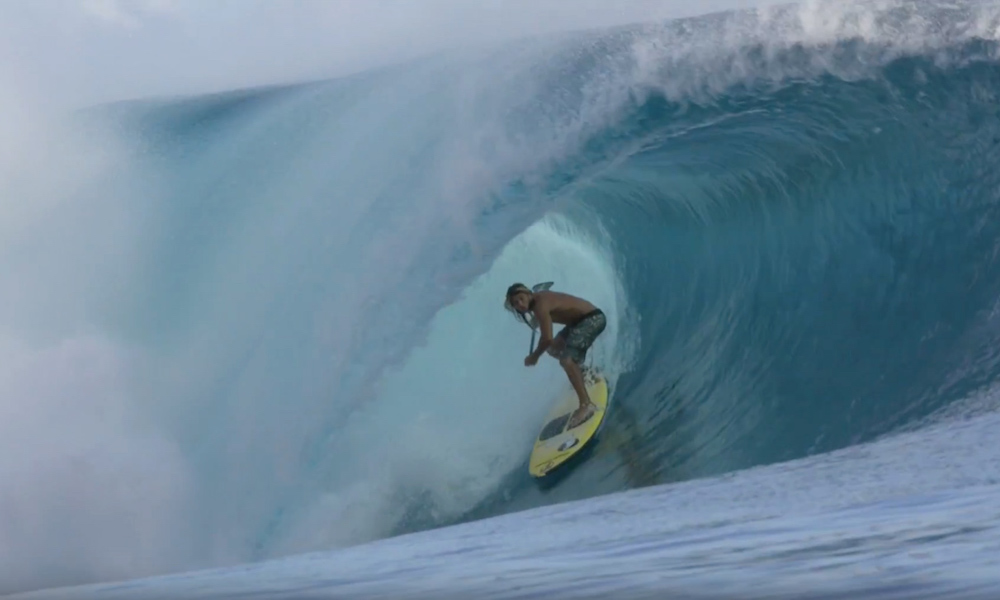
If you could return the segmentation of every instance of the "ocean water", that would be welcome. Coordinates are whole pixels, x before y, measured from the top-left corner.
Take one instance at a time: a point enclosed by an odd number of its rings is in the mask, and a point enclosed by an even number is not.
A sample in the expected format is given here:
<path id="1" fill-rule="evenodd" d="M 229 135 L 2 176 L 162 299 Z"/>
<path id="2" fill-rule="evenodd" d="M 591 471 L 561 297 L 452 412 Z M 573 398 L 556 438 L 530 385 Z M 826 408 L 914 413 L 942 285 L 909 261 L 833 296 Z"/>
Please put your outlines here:
<path id="1" fill-rule="evenodd" d="M 809 2 L 797 5 L 545 37 L 410 63 L 327 81 L 93 107 L 47 129 L 14 131 L 23 143 L 2 147 L 3 205 L 0 345 L 0 594 L 41 590 L 36 597 L 584 597 L 673 594 L 683 597 L 986 597 L 997 593 L 998 453 L 995 449 L 1000 225 L 1000 3 Z M 610 324 L 589 358 L 610 376 L 613 409 L 592 457 L 548 490 L 527 476 L 526 455 L 551 402 L 569 386 L 554 360 L 523 368 L 531 333 L 502 310 L 503 291 L 514 282 L 549 281 L 604 308 Z"/>
<path id="2" fill-rule="evenodd" d="M 744 470 L 725 476 L 611 494 L 589 500 L 563 503 L 379 541 L 334 552 L 313 553 L 233 568 L 192 572 L 129 582 L 44 591 L 11 598 L 37 599 L 268 598 L 604 598 L 991 598 L 1000 593 L 1000 513 L 995 502 L 1000 488 L 1000 453 L 991 442 L 1000 420 L 996 414 L 983 415 L 979 409 L 996 404 L 996 395 L 977 399 L 973 408 L 929 428 L 796 461 Z"/>

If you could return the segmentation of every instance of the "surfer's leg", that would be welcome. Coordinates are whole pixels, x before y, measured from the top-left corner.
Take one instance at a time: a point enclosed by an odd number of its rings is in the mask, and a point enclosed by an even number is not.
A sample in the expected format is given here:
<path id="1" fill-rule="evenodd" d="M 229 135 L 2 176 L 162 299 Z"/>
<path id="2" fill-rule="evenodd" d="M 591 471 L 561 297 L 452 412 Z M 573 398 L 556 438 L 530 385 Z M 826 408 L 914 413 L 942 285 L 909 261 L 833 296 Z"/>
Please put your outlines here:
<path id="1" fill-rule="evenodd" d="M 551 356 L 558 359 L 566 352 L 566 344 L 569 327 L 564 327 L 553 339 L 553 341 L 546 352 Z"/>
<path id="2" fill-rule="evenodd" d="M 594 407 L 591 402 L 585 385 L 581 368 L 573 359 L 568 356 L 564 356 L 559 360 L 560 364 L 564 369 L 572 385 L 578 396 L 580 404 L 579 408 L 571 415 L 568 426 L 572 428 L 577 426 L 583 422 L 593 414 Z"/>
<path id="3" fill-rule="evenodd" d="M 569 424 L 570 428 L 577 426 L 588 419 L 593 413 L 595 409 L 590 400 L 587 392 L 581 367 L 586 359 L 587 352 L 596 339 L 604 331 L 606 324 L 606 318 L 602 312 L 597 311 L 569 329 L 566 336 L 565 347 L 560 354 L 560 362 L 570 379 L 580 401 L 580 406 L 571 417 Z"/>
<path id="4" fill-rule="evenodd" d="M 579 398 L 581 408 L 585 408 L 590 403 L 589 396 L 586 389 L 581 368 L 572 358 L 565 356 L 560 359 L 560 365 L 562 366 Z"/>
<path id="5" fill-rule="evenodd" d="M 599 309 L 570 328 L 565 337 L 565 347 L 560 356 L 572 358 L 577 365 L 583 365 L 590 348 L 606 327 L 606 317 Z"/>

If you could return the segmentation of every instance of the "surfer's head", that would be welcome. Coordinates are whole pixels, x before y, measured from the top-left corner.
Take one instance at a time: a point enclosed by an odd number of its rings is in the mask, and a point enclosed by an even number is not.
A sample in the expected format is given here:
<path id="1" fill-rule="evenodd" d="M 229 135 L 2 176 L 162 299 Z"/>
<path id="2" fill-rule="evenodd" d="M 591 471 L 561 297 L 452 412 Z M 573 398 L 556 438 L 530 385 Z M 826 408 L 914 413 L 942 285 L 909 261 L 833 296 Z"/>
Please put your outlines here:
<path id="1" fill-rule="evenodd" d="M 506 309 L 521 316 L 529 310 L 532 298 L 532 291 L 523 284 L 519 283 L 515 283 L 508 288 L 504 305 Z"/>

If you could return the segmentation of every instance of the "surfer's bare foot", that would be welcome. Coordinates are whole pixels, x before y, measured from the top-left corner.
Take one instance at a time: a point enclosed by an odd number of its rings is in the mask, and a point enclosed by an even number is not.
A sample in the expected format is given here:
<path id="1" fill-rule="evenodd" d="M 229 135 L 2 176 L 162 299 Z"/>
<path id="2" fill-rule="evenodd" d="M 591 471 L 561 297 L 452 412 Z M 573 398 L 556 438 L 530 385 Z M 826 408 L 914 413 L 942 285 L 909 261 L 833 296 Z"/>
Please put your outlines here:
<path id="1" fill-rule="evenodd" d="M 571 429 L 583 424 L 593 416 L 595 412 L 595 406 L 591 403 L 588 404 L 577 409 L 571 416 L 568 426 Z"/>

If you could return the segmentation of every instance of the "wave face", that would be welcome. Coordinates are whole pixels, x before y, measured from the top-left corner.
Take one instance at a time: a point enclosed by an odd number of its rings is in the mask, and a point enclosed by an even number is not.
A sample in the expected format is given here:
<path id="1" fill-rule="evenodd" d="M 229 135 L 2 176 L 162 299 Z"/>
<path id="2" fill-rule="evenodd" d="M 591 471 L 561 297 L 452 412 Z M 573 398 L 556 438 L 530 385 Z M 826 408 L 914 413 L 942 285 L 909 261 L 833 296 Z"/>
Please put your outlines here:
<path id="1" fill-rule="evenodd" d="M 739 13 L 538 40 L 320 83 L 105 107 L 84 115 L 92 126 L 109 128 L 126 151 L 80 187 L 85 198 L 113 198 L 129 209 L 68 223 L 59 215 L 32 220 L 33 232 L 77 231 L 91 246 L 63 233 L 46 252 L 74 258 L 73 265 L 127 255 L 97 281 L 66 288 L 57 260 L 37 286 L 51 294 L 70 288 L 73 298 L 31 307 L 41 329 L 22 326 L 8 337 L 35 353 L 13 379 L 19 392 L 87 360 L 103 368 L 71 376 L 36 409 L 6 422 L 24 438 L 66 432 L 102 443 L 56 444 L 29 469 L 3 466 L 9 503 L 31 527 L 4 537 L 19 550 L 12 590 L 238 562 L 349 544 L 502 512 L 645 485 L 707 476 L 853 445 L 921 424 L 996 379 L 999 222 L 998 8 L 839 2 Z M 613 318 L 592 355 L 613 382 L 613 417 L 595 457 L 550 495 L 539 492 L 526 477 L 525 456 L 551 401 L 569 385 L 553 360 L 524 369 L 529 333 L 500 309 L 506 285 L 549 280 L 600 305 Z M 49 414 L 96 414 L 113 394 L 114 419 L 65 421 L 53 432 Z M 76 536 L 56 567 L 45 559 L 70 528 Z M 55 497 L 84 497 L 87 510 L 48 500 Z M 78 464 L 90 465 L 96 480 L 67 475 Z M 144 528 L 129 519 L 141 504 Z"/>
<path id="2" fill-rule="evenodd" d="M 850 79 L 828 73 L 774 84 L 750 81 L 697 105 L 654 92 L 644 96 L 606 136 L 615 148 L 607 168 L 572 193 L 601 213 L 621 261 L 619 271 L 633 309 L 640 315 L 643 344 L 635 368 L 618 386 L 619 401 L 634 414 L 636 451 L 658 480 L 695 477 L 823 452 L 869 440 L 923 418 L 995 380 L 997 373 L 995 314 L 998 291 L 998 177 L 995 167 L 1000 156 L 1000 115 L 995 108 L 998 75 L 994 44 L 978 40 L 949 45 L 945 64 L 940 54 L 898 56 L 864 78 Z M 876 52 L 867 44 L 851 39 L 823 50 L 839 61 L 854 62 Z M 792 48 L 769 59 L 780 64 L 815 60 L 816 49 Z"/>

